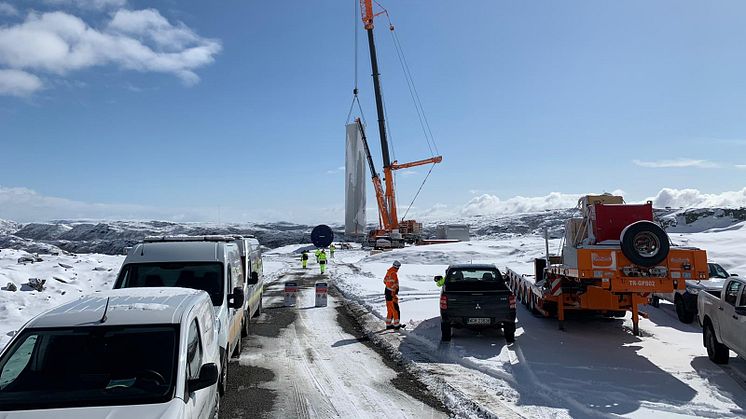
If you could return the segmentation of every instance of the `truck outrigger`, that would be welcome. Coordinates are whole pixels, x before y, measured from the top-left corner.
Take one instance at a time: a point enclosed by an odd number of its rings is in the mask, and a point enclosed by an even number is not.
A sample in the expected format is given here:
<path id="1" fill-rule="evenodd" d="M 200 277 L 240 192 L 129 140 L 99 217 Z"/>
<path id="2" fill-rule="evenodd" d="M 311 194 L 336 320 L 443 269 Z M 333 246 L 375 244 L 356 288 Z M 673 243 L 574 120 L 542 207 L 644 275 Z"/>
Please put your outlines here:
<path id="1" fill-rule="evenodd" d="M 695 248 L 672 246 L 666 232 L 654 220 L 652 203 L 638 204 L 625 204 L 621 196 L 605 194 L 585 196 L 579 200 L 580 218 L 570 218 L 565 223 L 565 236 L 560 255 L 550 256 L 547 243 L 547 258 L 534 260 L 534 275 L 521 274 L 507 268 L 508 283 L 519 300 L 528 306 L 531 311 L 547 317 L 557 316 L 562 330 L 566 310 L 594 311 L 613 316 L 621 316 L 628 311 L 632 311 L 633 333 L 639 336 L 639 318 L 638 305 L 647 303 L 652 293 L 666 293 L 685 289 L 687 279 L 707 280 L 708 276 L 707 251 Z"/>

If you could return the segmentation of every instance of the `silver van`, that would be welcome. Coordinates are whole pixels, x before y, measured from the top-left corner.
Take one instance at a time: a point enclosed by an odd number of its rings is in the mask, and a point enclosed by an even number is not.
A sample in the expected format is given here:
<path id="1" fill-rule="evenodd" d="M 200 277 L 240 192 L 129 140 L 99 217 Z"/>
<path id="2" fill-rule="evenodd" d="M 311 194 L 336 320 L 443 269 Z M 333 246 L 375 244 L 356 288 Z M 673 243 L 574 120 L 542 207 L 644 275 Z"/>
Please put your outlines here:
<path id="1" fill-rule="evenodd" d="M 221 395 L 226 391 L 229 356 L 240 356 L 242 331 L 247 330 L 249 319 L 245 314 L 246 278 L 244 274 L 239 247 L 234 238 L 229 236 L 159 236 L 149 237 L 129 250 L 113 288 L 176 287 L 204 290 L 209 294 L 213 304 L 220 351 L 220 366 L 221 374 L 219 384 Z"/>
<path id="2" fill-rule="evenodd" d="M 41 314 L 24 325 L 0 354 L 0 418 L 121 418 L 206 419 L 217 418 L 220 399 L 218 390 L 219 370 L 219 353 L 211 300 L 205 292 L 178 288 L 150 288 L 126 290 L 109 290 L 88 295 Z"/>
<path id="3" fill-rule="evenodd" d="M 243 270 L 246 278 L 245 285 L 245 308 L 247 319 L 261 315 L 263 291 L 264 287 L 262 254 L 259 241 L 254 236 L 234 236 L 236 242 L 239 248 Z M 243 336 L 248 336 L 248 330 L 244 330 Z M 245 326 L 249 326 L 249 321 L 245 321 Z"/>

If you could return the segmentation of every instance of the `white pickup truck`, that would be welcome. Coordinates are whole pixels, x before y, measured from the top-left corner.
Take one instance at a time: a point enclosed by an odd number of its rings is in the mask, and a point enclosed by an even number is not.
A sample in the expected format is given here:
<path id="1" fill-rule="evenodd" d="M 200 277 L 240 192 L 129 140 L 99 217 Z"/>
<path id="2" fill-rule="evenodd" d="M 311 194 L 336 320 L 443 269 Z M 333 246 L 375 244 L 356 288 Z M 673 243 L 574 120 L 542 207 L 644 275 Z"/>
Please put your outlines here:
<path id="1" fill-rule="evenodd" d="M 746 280 L 739 278 L 731 278 L 725 282 L 721 292 L 699 292 L 698 297 L 698 318 L 703 327 L 703 343 L 707 349 L 708 357 L 717 364 L 724 364 L 728 362 L 729 354 L 729 349 L 734 351 L 739 356 L 746 358 Z"/>

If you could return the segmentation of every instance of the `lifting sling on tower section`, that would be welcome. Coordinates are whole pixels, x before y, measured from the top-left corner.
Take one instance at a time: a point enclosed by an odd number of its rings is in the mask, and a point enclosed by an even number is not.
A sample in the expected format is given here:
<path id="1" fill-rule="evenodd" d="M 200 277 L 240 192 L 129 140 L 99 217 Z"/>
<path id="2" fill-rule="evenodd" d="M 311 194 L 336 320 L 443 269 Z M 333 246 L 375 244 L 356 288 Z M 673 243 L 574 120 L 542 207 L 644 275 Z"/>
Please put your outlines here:
<path id="1" fill-rule="evenodd" d="M 396 199 L 394 179 L 394 171 L 409 168 L 430 164 L 436 164 L 442 162 L 442 156 L 434 156 L 430 158 L 400 164 L 396 161 L 391 160 L 386 128 L 385 113 L 373 31 L 374 27 L 373 21 L 375 17 L 384 14 L 388 14 L 385 9 L 377 13 L 373 11 L 373 0 L 360 0 L 362 19 L 367 35 L 370 57 L 381 147 L 383 164 L 383 181 L 385 185 L 385 189 L 377 172 L 370 151 L 362 122 L 357 117 L 356 121 L 359 127 L 375 190 L 379 214 L 379 229 L 371 231 L 368 239 L 375 243 L 379 239 L 385 239 L 393 246 L 399 246 L 406 242 L 418 242 L 421 238 L 421 225 L 413 220 L 399 220 Z M 393 24 L 389 27 L 393 32 Z"/>

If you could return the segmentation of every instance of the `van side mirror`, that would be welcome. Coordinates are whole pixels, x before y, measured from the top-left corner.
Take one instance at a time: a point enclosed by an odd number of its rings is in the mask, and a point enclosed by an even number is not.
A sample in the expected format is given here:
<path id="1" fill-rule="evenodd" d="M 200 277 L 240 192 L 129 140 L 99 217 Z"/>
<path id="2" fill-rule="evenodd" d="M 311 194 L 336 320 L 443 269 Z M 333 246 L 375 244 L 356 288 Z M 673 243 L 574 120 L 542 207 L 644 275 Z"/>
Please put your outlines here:
<path id="1" fill-rule="evenodd" d="M 228 304 L 229 308 L 239 309 L 243 307 L 244 301 L 244 297 L 243 290 L 240 286 L 233 289 L 233 293 L 228 296 Z"/>
<path id="2" fill-rule="evenodd" d="M 734 274 L 730 274 L 731 277 L 738 277 L 738 274 L 732 273 Z"/>
<path id="3" fill-rule="evenodd" d="M 251 272 L 248 282 L 248 284 L 253 285 L 257 284 L 259 280 L 259 278 L 258 273 L 254 271 L 255 272 Z"/>
<path id="4" fill-rule="evenodd" d="M 196 379 L 187 380 L 187 388 L 189 393 L 193 392 L 212 386 L 218 382 L 219 373 L 217 365 L 214 363 L 209 363 L 204 365 L 200 368 L 199 377 Z"/>

